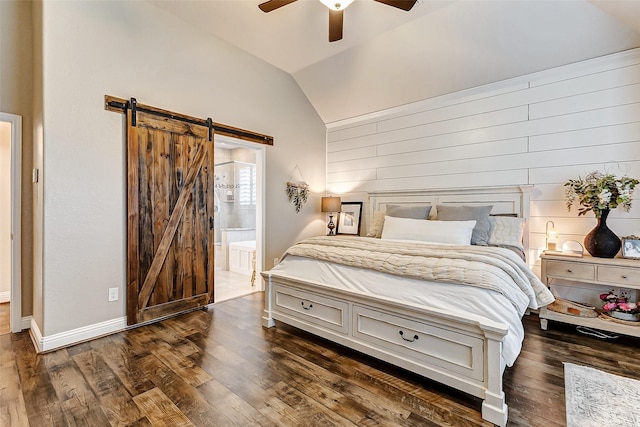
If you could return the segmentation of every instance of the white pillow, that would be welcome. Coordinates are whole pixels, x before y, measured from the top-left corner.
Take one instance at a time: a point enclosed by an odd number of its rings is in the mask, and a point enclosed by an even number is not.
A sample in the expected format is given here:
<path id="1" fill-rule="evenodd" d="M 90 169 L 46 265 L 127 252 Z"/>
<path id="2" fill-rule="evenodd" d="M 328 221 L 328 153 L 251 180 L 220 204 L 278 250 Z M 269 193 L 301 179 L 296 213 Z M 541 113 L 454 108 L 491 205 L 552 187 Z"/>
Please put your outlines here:
<path id="1" fill-rule="evenodd" d="M 461 244 L 470 244 L 472 232 L 476 224 L 476 220 L 460 221 L 447 221 L 423 220 L 385 216 L 381 239 L 417 240 L 438 243 Z"/>
<path id="2" fill-rule="evenodd" d="M 513 217 L 493 216 L 489 218 L 492 225 L 492 230 L 488 241 L 489 245 L 504 245 L 513 246 L 523 250 L 523 240 L 525 221 L 523 218 Z"/>

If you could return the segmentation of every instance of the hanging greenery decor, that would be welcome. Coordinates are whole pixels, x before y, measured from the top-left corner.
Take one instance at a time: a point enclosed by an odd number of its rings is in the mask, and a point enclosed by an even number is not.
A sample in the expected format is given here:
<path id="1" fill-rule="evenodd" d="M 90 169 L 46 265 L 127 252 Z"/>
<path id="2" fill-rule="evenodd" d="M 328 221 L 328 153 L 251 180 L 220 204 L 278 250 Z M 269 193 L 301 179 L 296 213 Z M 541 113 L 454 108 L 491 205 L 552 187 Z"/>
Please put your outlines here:
<path id="1" fill-rule="evenodd" d="M 286 183 L 286 191 L 289 202 L 293 203 L 295 206 L 296 213 L 299 213 L 302 207 L 308 198 L 309 190 L 309 185 L 305 182 L 290 182 L 290 181 Z"/>

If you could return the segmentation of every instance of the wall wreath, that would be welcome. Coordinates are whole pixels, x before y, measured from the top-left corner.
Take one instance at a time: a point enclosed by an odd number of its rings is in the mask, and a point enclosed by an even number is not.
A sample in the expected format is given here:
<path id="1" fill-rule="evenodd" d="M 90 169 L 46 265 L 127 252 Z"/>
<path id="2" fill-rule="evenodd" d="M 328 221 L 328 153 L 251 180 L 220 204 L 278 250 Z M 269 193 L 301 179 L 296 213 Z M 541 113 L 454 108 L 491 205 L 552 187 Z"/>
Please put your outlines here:
<path id="1" fill-rule="evenodd" d="M 304 204 L 307 202 L 309 193 L 309 186 L 306 182 L 302 174 L 298 165 L 296 165 L 290 174 L 286 184 L 286 192 L 289 202 L 293 203 L 295 207 L 296 213 L 300 212 Z"/>
<path id="2" fill-rule="evenodd" d="M 286 191 L 289 202 L 293 203 L 295 207 L 296 213 L 299 213 L 302 208 L 304 204 L 308 200 L 309 188 L 308 184 L 304 182 L 290 182 L 290 181 L 286 183 Z"/>

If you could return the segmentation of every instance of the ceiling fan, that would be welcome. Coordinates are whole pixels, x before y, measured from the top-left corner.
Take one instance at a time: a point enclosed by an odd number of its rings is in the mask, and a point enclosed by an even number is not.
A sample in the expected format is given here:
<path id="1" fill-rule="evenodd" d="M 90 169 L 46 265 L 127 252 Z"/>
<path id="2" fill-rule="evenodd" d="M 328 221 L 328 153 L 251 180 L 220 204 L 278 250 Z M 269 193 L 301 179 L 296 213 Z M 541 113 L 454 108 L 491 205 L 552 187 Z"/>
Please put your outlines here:
<path id="1" fill-rule="evenodd" d="M 343 36 L 343 13 L 345 8 L 351 4 L 354 0 L 320 0 L 323 4 L 329 8 L 329 42 L 341 40 Z M 258 5 L 263 12 L 270 12 L 281 7 L 297 1 L 298 0 L 269 0 Z M 417 0 L 374 0 L 374 1 L 397 8 L 408 11 L 414 6 Z"/>

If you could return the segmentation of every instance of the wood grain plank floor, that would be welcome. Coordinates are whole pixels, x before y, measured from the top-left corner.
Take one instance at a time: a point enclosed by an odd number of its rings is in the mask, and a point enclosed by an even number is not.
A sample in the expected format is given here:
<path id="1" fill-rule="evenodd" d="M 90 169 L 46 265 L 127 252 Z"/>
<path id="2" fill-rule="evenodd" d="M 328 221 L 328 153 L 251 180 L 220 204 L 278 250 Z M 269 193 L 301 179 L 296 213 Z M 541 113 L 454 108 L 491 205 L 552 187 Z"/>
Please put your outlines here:
<path id="1" fill-rule="evenodd" d="M 263 296 L 259 293 L 217 304 L 207 311 L 196 311 L 149 325 L 42 355 L 36 355 L 27 332 L 0 336 L 0 426 L 57 426 L 78 425 L 101 426 L 477 426 L 489 426 L 480 417 L 480 400 L 280 323 L 273 329 L 261 328 Z M 563 362 L 588 365 L 619 375 L 640 379 L 640 339 L 622 337 L 609 342 L 577 334 L 572 326 L 551 323 L 548 331 L 540 330 L 537 315 L 524 317 L 526 336 L 520 357 L 503 377 L 509 412 L 509 426 L 563 426 L 565 418 Z"/>

